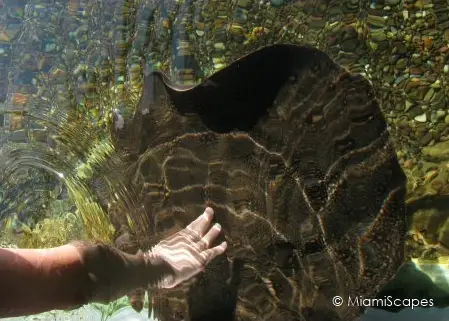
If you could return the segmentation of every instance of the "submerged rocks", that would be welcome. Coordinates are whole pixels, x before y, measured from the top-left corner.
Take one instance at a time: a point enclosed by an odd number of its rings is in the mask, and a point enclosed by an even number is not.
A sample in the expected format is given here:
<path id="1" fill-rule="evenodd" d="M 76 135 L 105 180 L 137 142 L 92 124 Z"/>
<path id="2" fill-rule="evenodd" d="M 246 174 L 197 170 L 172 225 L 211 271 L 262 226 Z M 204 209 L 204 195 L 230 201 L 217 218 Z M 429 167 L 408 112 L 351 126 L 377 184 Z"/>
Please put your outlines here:
<path id="1" fill-rule="evenodd" d="M 164 1 L 71 1 L 67 4 L 59 2 L 49 5 L 47 1 L 38 0 L 29 2 L 25 11 L 25 1 L 8 1 L 8 10 L 1 8 L 0 55 L 0 108 L 18 110 L 53 107 L 51 111 L 72 110 L 81 118 L 92 120 L 92 126 L 107 128 L 116 109 L 126 119 L 136 111 L 143 83 L 143 73 L 161 69 L 177 84 L 192 85 L 197 83 L 258 48 L 274 43 L 291 43 L 307 45 L 323 50 L 334 60 L 355 74 L 363 75 L 373 87 L 401 161 L 410 172 L 409 179 L 444 187 L 431 189 L 431 193 L 448 193 L 440 173 L 433 180 L 426 180 L 434 175 L 418 168 L 424 159 L 441 160 L 440 167 L 445 166 L 449 137 L 448 92 L 449 19 L 447 5 L 444 1 L 372 1 L 368 4 L 362 1 L 329 1 L 325 4 L 310 0 L 292 1 L 217 0 L 186 2 L 170 0 Z M 25 122 L 20 113 L 0 116 L 0 125 L 12 132 L 11 139 L 18 142 L 35 137 L 45 142 L 42 125 L 35 121 Z M 326 120 L 322 113 L 311 116 L 310 123 L 319 125 Z M 338 146 L 339 150 L 353 149 L 353 140 L 346 140 Z M 248 202 L 235 198 L 233 205 L 242 208 L 249 207 Z M 209 195 L 209 188 L 205 188 L 194 195 Z M 271 74 L 263 73 L 260 78 L 271 82 Z M 156 192 L 170 200 L 170 194 L 165 190 Z M 284 112 L 285 102 L 280 101 L 279 113 Z M 274 57 L 272 62 L 282 64 L 280 57 Z M 9 68 L 12 64 L 19 66 L 20 72 Z M 263 166 L 251 158 L 252 166 Z M 164 125 L 162 121 L 153 125 L 157 128 Z M 279 275 L 269 276 L 281 282 Z M 181 157 L 196 159 L 186 154 Z M 218 176 L 225 174 L 218 170 Z M 165 198 L 159 204 L 164 204 Z"/>
<path id="2" fill-rule="evenodd" d="M 447 141 L 437 143 L 433 146 L 425 147 L 422 149 L 422 153 L 423 157 L 428 160 L 435 161 L 449 160 L 449 140 L 445 140 Z"/>

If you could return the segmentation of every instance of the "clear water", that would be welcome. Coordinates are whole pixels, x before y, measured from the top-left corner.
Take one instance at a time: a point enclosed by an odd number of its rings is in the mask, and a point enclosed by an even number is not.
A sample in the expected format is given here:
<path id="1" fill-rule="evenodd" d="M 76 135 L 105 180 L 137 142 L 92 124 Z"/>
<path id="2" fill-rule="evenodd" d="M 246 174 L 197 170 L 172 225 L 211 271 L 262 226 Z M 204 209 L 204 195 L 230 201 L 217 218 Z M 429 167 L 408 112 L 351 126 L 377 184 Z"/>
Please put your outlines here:
<path id="1" fill-rule="evenodd" d="M 93 304 L 86 305 L 74 311 L 59 311 L 57 310 L 32 316 L 21 317 L 5 318 L 2 320 L 9 321 L 28 321 L 33 320 L 37 321 L 40 320 L 45 321 L 49 320 L 60 321 L 76 320 L 95 321 L 99 320 L 104 321 L 116 321 L 120 320 L 133 321 L 155 320 L 148 317 L 148 307 L 145 308 L 139 313 L 133 310 L 128 304 L 128 299 L 125 297 L 116 301 L 116 305 L 112 304 L 107 305 Z M 117 303 L 118 302 L 120 306 Z"/>
<path id="2" fill-rule="evenodd" d="M 0 187 L 0 210 L 1 242 L 2 246 L 40 247 L 61 245 L 73 239 L 110 239 L 114 229 L 101 203 L 113 194 L 124 209 L 135 207 L 136 195 L 121 184 L 122 156 L 114 148 L 110 134 L 115 114 L 127 120 L 136 110 L 140 96 L 143 70 L 162 70 L 175 82 L 188 85 L 196 83 L 240 57 L 268 44 L 281 43 L 307 44 L 325 51 L 336 61 L 354 73 L 361 74 L 370 80 L 381 103 L 397 150 L 398 158 L 409 180 L 408 202 L 416 204 L 410 232 L 409 253 L 423 253 L 423 247 L 445 242 L 448 208 L 444 206 L 419 205 L 424 198 L 443 197 L 449 194 L 447 174 L 449 149 L 445 143 L 449 137 L 448 90 L 449 5 L 445 2 L 426 0 L 316 1 L 248 0 L 226 1 L 154 1 L 0 0 L 0 157 L 2 181 Z M 397 314 L 371 309 L 360 319 L 365 321 L 386 318 L 393 320 L 448 319 L 449 311 L 430 309 L 406 309 Z M 447 292 L 447 261 L 444 257 L 430 263 L 416 254 L 413 261 Z M 90 305 L 72 314 L 63 313 L 54 319 L 103 320 L 100 313 Z M 119 311 L 107 320 L 139 320 L 129 307 Z M 144 220 L 142 212 L 132 217 L 137 223 Z M 40 317 L 50 321 L 49 313 Z"/>

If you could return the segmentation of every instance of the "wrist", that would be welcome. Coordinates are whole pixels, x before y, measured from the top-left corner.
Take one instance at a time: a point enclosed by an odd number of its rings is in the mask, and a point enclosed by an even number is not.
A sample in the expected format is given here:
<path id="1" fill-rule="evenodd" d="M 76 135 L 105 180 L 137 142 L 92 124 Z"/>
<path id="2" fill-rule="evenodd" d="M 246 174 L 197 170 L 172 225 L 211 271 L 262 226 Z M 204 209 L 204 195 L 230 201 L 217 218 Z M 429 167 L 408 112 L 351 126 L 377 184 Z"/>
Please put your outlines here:
<path id="1" fill-rule="evenodd" d="M 103 244 L 97 244 L 93 245 L 82 243 L 77 245 L 80 250 L 83 264 L 91 283 L 91 302 L 108 303 L 120 297 L 137 288 L 146 286 L 148 272 L 146 268 L 146 263 L 142 251 L 135 254 L 129 254 L 121 251 L 111 246 Z"/>
<path id="2" fill-rule="evenodd" d="M 148 286 L 155 288 L 164 288 L 164 284 L 168 281 L 166 280 L 173 278 L 173 271 L 170 267 L 160 255 L 153 249 L 148 251 L 143 255 L 145 261 L 147 272 L 148 270 Z"/>

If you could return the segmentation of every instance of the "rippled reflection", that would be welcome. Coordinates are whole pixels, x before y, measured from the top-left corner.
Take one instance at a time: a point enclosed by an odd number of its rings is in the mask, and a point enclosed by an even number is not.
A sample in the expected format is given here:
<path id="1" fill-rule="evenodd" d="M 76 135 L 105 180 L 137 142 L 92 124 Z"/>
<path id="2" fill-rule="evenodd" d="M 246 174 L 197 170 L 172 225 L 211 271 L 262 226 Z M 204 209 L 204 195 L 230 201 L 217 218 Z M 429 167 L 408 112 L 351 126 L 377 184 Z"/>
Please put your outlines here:
<path id="1" fill-rule="evenodd" d="M 144 73 L 154 70 L 163 70 L 175 84 L 194 85 L 245 54 L 271 43 L 308 44 L 323 50 L 344 67 L 369 79 L 380 102 L 401 163 L 409 178 L 409 202 L 430 195 L 448 195 L 446 141 L 449 136 L 447 124 L 449 8 L 445 1 L 377 1 L 303 0 L 299 1 L 211 0 L 178 1 L 172 0 L 114 0 L 102 1 L 72 0 L 55 2 L 43 0 L 3 0 L 0 6 L 0 221 L 22 246 L 42 246 L 64 242 L 68 239 L 83 237 L 113 241 L 115 226 L 130 225 L 136 234 L 144 235 L 152 229 L 141 207 L 143 196 L 126 173 L 129 166 L 136 166 L 136 160 L 129 156 L 141 152 L 136 141 L 118 146 L 115 130 L 127 125 L 136 111 L 141 97 Z M 413 250 L 408 254 L 417 257 L 437 243 L 449 244 L 445 230 L 448 211 L 442 210 L 417 217 L 411 231 L 423 237 L 411 238 Z M 159 183 L 144 188 L 153 197 L 169 200 L 177 186 L 162 189 Z M 166 162 L 165 175 L 187 175 L 174 163 Z M 354 140 L 344 139 L 337 144 L 341 153 L 354 148 Z M 321 191 L 311 179 L 309 194 L 319 196 Z M 245 200 L 236 200 L 235 207 L 241 210 L 249 205 Z M 155 103 L 158 99 L 156 90 L 144 99 Z M 311 122 L 320 121 L 322 114 L 311 116 Z M 161 117 L 153 126 L 163 126 L 165 118 Z M 202 140 L 210 144 L 214 137 L 206 136 Z M 54 230 L 62 230 L 61 234 L 49 238 Z M 288 115 L 280 101 L 279 112 Z M 250 158 L 256 167 L 258 162 Z"/>

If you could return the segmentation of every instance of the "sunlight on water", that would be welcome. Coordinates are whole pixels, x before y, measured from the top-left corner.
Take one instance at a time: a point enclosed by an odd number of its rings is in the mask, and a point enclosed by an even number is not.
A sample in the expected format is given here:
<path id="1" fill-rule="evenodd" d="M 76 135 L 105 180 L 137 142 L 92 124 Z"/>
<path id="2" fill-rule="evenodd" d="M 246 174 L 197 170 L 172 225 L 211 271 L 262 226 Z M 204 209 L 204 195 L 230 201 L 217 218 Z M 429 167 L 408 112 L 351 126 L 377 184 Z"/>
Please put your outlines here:
<path id="1" fill-rule="evenodd" d="M 437 261 L 429 262 L 426 263 L 425 260 L 416 259 L 412 259 L 412 261 L 419 270 L 423 272 L 431 278 L 434 283 L 445 291 L 449 291 L 449 257 L 439 257 Z"/>
<path id="2" fill-rule="evenodd" d="M 449 259 L 443 252 L 430 262 L 421 256 L 436 244 L 449 244 L 449 199 L 449 112 L 449 6 L 445 0 L 375 0 L 369 1 L 335 0 L 320 1 L 310 0 L 209 0 L 180 1 L 176 0 L 60 0 L 0 0 L 0 246 L 33 248 L 61 245 L 75 239 L 101 240 L 112 244 L 117 230 L 126 225 L 137 235 L 136 241 L 143 250 L 152 242 L 180 227 L 188 217 L 183 211 L 194 212 L 204 199 L 220 198 L 233 189 L 232 182 L 241 180 L 252 193 L 214 204 L 235 213 L 261 206 L 254 196 L 258 191 L 253 185 L 262 178 L 253 175 L 251 180 L 233 175 L 242 169 L 231 171 L 211 156 L 204 156 L 203 145 L 215 151 L 212 143 L 226 151 L 224 159 L 239 148 L 237 135 L 230 139 L 198 134 L 198 123 L 191 125 L 189 116 L 179 120 L 155 88 L 146 88 L 145 105 L 138 105 L 144 93 L 144 76 L 151 71 L 164 71 L 175 85 L 194 85 L 256 49 L 275 43 L 292 43 L 319 48 L 345 68 L 368 79 L 380 104 L 401 166 L 407 177 L 407 201 L 412 231 L 421 236 L 407 241 L 406 256 L 439 287 L 449 294 Z M 91 304 L 70 314 L 44 314 L 41 320 L 105 320 L 105 315 L 119 306 L 130 312 L 127 299 L 97 310 Z M 246 237 L 243 251 L 253 250 L 267 239 L 269 227 L 235 221 L 231 227 Z M 254 145 L 263 147 L 256 157 L 248 153 L 244 166 L 258 168 L 271 154 L 264 144 L 279 133 L 280 129 L 256 138 Z M 308 170 L 312 196 L 320 196 L 319 166 L 308 164 Z M 184 148 L 172 148 L 177 137 L 169 137 L 177 128 L 192 133 Z M 268 165 L 273 178 L 267 189 L 273 190 L 280 185 L 279 163 L 273 162 Z M 271 308 L 267 302 L 254 295 L 254 302 L 240 302 L 239 313 L 248 313 L 243 306 L 257 303 L 257 309 Z M 179 297 L 170 297 L 170 308 L 158 307 L 165 315 L 178 314 Z M 281 217 L 266 219 L 267 226 L 292 225 L 286 213 Z M 279 284 L 265 278 L 274 293 L 286 291 L 291 283 Z M 367 219 L 358 223 L 360 235 L 369 228 L 373 220 Z M 117 315 L 107 320 L 134 320 L 137 314 L 129 313 L 128 317 Z M 339 149 L 352 148 L 353 141 L 342 141 Z M 209 183 L 214 179 L 226 182 L 226 189 L 220 190 L 219 183 Z M 279 146 L 285 146 L 291 137 L 279 139 Z M 277 107 L 281 112 L 288 102 L 280 100 Z M 285 193 L 286 203 L 298 195 Z M 177 188 L 170 185 L 181 185 L 184 178 L 190 185 Z M 147 123 L 135 115 L 140 113 L 147 115 Z M 262 257 L 261 266 L 269 265 L 267 257 Z M 155 147 L 158 140 L 167 142 L 163 147 Z M 319 122 L 324 115 L 318 114 L 311 118 Z M 201 180 L 206 170 L 209 175 L 203 184 Z M 266 74 L 262 80 L 271 81 L 271 75 Z M 275 257 L 283 262 L 292 258 Z M 141 128 L 143 124 L 151 124 L 152 128 Z M 245 144 L 242 155 L 250 150 Z M 244 290 L 252 294 L 251 286 Z M 201 293 L 207 299 L 215 297 Z M 262 274 L 255 268 L 251 273 Z M 324 81 L 321 75 L 316 81 Z"/>

